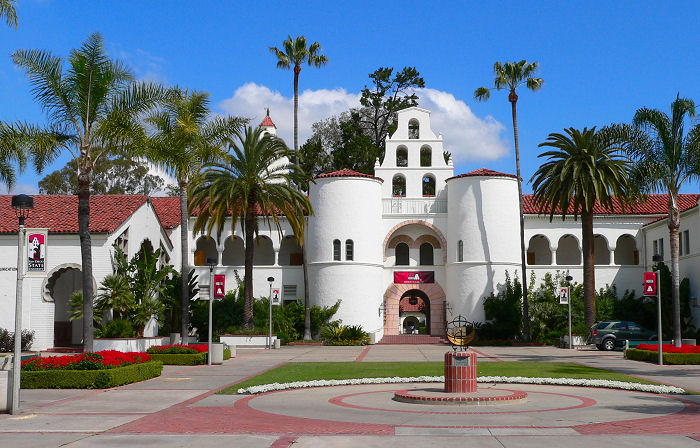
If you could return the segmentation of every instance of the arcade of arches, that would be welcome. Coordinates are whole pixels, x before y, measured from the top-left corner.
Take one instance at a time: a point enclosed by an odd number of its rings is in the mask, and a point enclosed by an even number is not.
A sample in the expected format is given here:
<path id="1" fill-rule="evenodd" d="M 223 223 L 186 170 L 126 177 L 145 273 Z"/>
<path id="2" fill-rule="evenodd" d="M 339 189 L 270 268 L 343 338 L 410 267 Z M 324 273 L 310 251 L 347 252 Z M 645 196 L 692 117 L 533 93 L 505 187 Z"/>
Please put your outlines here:
<path id="1" fill-rule="evenodd" d="M 582 261 L 582 254 L 580 241 L 577 237 L 567 234 L 558 239 L 556 247 L 552 247 L 548 238 L 543 235 L 536 235 L 530 238 L 527 253 L 527 264 L 532 266 L 539 265 L 580 265 Z M 594 262 L 596 266 L 609 265 L 623 266 L 639 264 L 639 254 L 635 238 L 625 233 L 615 240 L 615 245 L 611 248 L 607 239 L 602 235 L 594 235 Z"/>
<path id="2" fill-rule="evenodd" d="M 445 329 L 445 293 L 439 284 L 435 283 L 413 284 L 402 284 L 392 283 L 387 289 L 384 295 L 384 335 L 396 335 L 404 332 L 403 324 L 410 315 L 420 321 L 419 313 L 424 314 L 426 333 L 435 336 L 443 336 Z M 401 306 L 404 302 L 410 306 L 412 297 L 416 299 L 416 305 L 424 303 L 423 310 L 419 312 L 404 311 L 402 317 Z M 410 328 L 410 319 L 406 328 Z"/>

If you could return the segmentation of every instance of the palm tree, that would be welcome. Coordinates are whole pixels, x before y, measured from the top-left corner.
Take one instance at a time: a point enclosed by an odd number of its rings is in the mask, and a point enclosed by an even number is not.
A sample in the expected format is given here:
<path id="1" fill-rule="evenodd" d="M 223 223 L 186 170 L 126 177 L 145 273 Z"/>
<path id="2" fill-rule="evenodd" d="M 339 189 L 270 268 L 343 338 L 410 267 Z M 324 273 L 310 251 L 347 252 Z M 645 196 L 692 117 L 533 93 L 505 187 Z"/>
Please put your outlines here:
<path id="1" fill-rule="evenodd" d="M 0 18 L 4 19 L 7 25 L 17 29 L 17 16 L 15 6 L 17 0 L 0 0 Z"/>
<path id="2" fill-rule="evenodd" d="M 151 162 L 167 171 L 177 179 L 179 188 L 180 206 L 180 232 L 181 274 L 190 272 L 188 260 L 188 184 L 191 178 L 199 172 L 203 165 L 224 155 L 224 143 L 246 120 L 234 117 L 217 117 L 209 120 L 210 108 L 209 93 L 195 91 L 191 92 L 176 88 L 171 90 L 162 109 L 148 116 L 145 121 L 152 127 L 152 132 L 147 142 L 145 155 Z M 189 332 L 189 288 L 187 275 L 181 275 L 181 331 L 183 344 L 187 344 L 187 336 Z"/>
<path id="3" fill-rule="evenodd" d="M 268 48 L 277 57 L 277 68 L 284 69 L 290 69 L 293 65 L 294 77 L 294 140 L 295 164 L 299 166 L 298 151 L 298 85 L 299 75 L 301 71 L 301 66 L 305 61 L 310 66 L 318 68 L 328 63 L 328 58 L 320 53 L 322 49 L 319 43 L 315 42 L 307 47 L 307 42 L 305 36 L 299 36 L 293 39 L 288 34 L 288 39 L 283 42 L 283 50 L 273 47 Z M 304 340 L 311 340 L 311 335 L 310 305 L 309 298 L 308 273 L 305 248 L 301 245 L 304 283 L 305 325 Z M 298 185 L 307 184 L 308 178 L 304 180 Z"/>
<path id="4" fill-rule="evenodd" d="M 85 351 L 93 351 L 93 292 L 91 238 L 89 228 L 90 200 L 90 185 L 94 166 L 101 158 L 118 151 L 131 152 L 137 144 L 140 135 L 138 116 L 148 111 L 164 96 L 163 89 L 156 85 L 145 83 L 134 83 L 132 73 L 121 63 L 109 59 L 104 48 L 102 36 L 97 32 L 88 37 L 79 49 L 72 50 L 67 60 L 68 67 L 64 70 L 62 59 L 44 50 L 18 50 L 12 56 L 14 63 L 26 72 L 35 99 L 47 113 L 49 121 L 48 126 L 42 126 L 19 123 L 7 125 L 15 142 L 29 153 L 33 154 L 38 170 L 64 150 L 76 160 L 78 169 L 78 219 L 81 248 L 83 305 L 83 341 Z"/>
<path id="5" fill-rule="evenodd" d="M 231 233 L 239 221 L 245 237 L 244 313 L 243 320 L 245 330 L 253 330 L 253 280 L 254 234 L 258 232 L 257 214 L 265 215 L 268 225 L 272 222 L 280 231 L 280 220 L 283 215 L 289 223 L 299 244 L 303 244 L 305 221 L 305 213 L 313 213 L 307 197 L 293 185 L 305 178 L 298 166 L 287 163 L 290 152 L 282 140 L 272 136 L 262 136 L 262 129 L 247 127 L 243 133 L 237 131 L 235 140 L 231 141 L 230 154 L 225 155 L 221 162 L 216 162 L 206 165 L 201 175 L 193 182 L 191 206 L 199 211 L 192 230 L 210 235 L 215 227 L 219 238 L 230 216 Z"/>
<path id="6" fill-rule="evenodd" d="M 593 207 L 597 204 L 611 210 L 616 199 L 624 206 L 626 198 L 633 197 L 635 190 L 630 185 L 628 176 L 632 165 L 624 152 L 627 129 L 623 127 L 604 128 L 598 131 L 594 128 L 585 128 L 581 131 L 573 128 L 564 129 L 565 134 L 550 133 L 547 140 L 539 145 L 554 148 L 537 156 L 548 159 L 532 177 L 534 196 L 541 212 L 548 212 L 552 221 L 554 214 L 561 213 L 563 219 L 569 214 L 573 214 L 575 220 L 580 214 L 582 225 L 584 310 L 584 318 L 586 325 L 592 325 L 595 321 L 595 283 L 594 258 Z"/>
<path id="7" fill-rule="evenodd" d="M 487 101 L 490 97 L 490 90 L 509 90 L 508 100 L 511 104 L 516 160 L 516 173 L 518 186 L 520 226 L 521 254 L 523 299 L 522 303 L 523 323 L 523 332 L 526 342 L 530 337 L 529 306 L 527 297 L 526 252 L 524 232 L 524 225 L 522 191 L 522 182 L 520 170 L 519 134 L 518 130 L 516 106 L 518 98 L 515 90 L 524 84 L 529 90 L 538 91 L 543 84 L 543 79 L 535 77 L 539 67 L 538 62 L 528 63 L 525 59 L 518 62 L 506 62 L 502 65 L 499 61 L 494 64 L 494 88 L 481 87 L 475 90 L 474 97 L 476 101 Z"/>
<path id="8" fill-rule="evenodd" d="M 673 336 L 676 346 L 681 346 L 681 338 L 679 258 L 679 232 L 680 220 L 678 204 L 678 194 L 685 181 L 697 180 L 700 176 L 700 124 L 696 124 L 684 135 L 684 126 L 689 119 L 695 116 L 695 106 L 694 101 L 677 96 L 671 105 L 671 117 L 659 110 L 644 108 L 637 110 L 632 121 L 638 133 L 629 152 L 635 163 L 633 174 L 633 180 L 643 193 L 668 193 L 668 222 L 671 253 L 672 294 L 673 310 Z"/>

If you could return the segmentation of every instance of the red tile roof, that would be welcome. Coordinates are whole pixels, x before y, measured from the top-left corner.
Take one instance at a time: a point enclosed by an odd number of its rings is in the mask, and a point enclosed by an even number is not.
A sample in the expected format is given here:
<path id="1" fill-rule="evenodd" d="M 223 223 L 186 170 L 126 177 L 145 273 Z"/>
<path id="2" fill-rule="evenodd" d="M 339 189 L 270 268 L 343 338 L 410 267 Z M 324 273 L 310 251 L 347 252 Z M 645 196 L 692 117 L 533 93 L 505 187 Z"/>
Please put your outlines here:
<path id="1" fill-rule="evenodd" d="M 516 176 L 512 174 L 504 173 L 484 168 L 481 168 L 474 171 L 467 173 L 448 178 L 446 181 L 453 179 L 467 177 L 486 176 L 501 177 L 516 178 Z"/>
<path id="2" fill-rule="evenodd" d="M 660 215 L 668 213 L 668 194 L 654 194 L 647 196 L 646 200 L 630 206 L 623 208 L 617 200 L 614 201 L 612 211 L 597 204 L 594 207 L 594 214 L 615 214 L 638 215 Z M 679 194 L 678 200 L 680 212 L 685 211 L 697 206 L 700 194 Z M 523 197 L 523 213 L 528 214 L 539 214 L 539 206 L 535 203 L 533 195 L 526 193 Z M 571 207 L 568 213 L 571 213 Z"/>
<path id="3" fill-rule="evenodd" d="M 375 176 L 347 169 L 343 169 L 336 171 L 319 175 L 314 178 L 317 179 L 326 178 L 341 177 L 353 177 L 366 178 L 378 180 L 383 183 L 383 179 Z"/>
<path id="4" fill-rule="evenodd" d="M 270 126 L 276 128 L 276 126 L 268 114 L 263 120 L 260 125 L 262 127 Z"/>
<path id="5" fill-rule="evenodd" d="M 32 228 L 48 228 L 50 233 L 78 233 L 78 197 L 73 195 L 34 195 L 34 208 L 26 221 L 26 226 Z M 149 199 L 145 195 L 97 195 L 90 198 L 90 231 L 96 233 L 109 233 L 113 232 L 140 207 Z M 0 233 L 16 233 L 18 229 L 18 221 L 11 206 L 11 195 L 0 195 Z"/>
<path id="6" fill-rule="evenodd" d="M 180 226 L 180 197 L 152 197 L 151 202 L 160 221 L 162 226 L 166 229 L 171 229 Z"/>

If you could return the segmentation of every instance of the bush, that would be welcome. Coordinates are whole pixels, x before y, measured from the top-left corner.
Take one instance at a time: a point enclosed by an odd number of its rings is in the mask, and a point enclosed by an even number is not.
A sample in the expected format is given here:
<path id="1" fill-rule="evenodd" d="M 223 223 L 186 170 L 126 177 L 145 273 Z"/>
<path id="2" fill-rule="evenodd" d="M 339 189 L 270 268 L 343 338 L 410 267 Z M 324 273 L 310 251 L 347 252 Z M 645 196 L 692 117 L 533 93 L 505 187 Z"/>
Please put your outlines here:
<path id="1" fill-rule="evenodd" d="M 55 370 L 33 371 L 23 371 L 21 377 L 21 389 L 43 389 L 47 388 L 62 389 L 100 389 L 114 387 L 146 380 L 159 376 L 162 371 L 162 363 L 157 361 L 149 361 L 147 362 L 102 370 Z"/>
<path id="2" fill-rule="evenodd" d="M 522 287 L 517 277 L 511 282 L 509 273 L 506 270 L 506 278 L 504 286 L 497 295 L 492 295 L 484 299 L 484 308 L 485 314 L 490 321 L 483 324 L 478 327 L 477 335 L 479 339 L 502 339 L 511 340 L 515 338 L 520 334 L 522 323 L 521 303 L 522 293 Z"/>
<path id="3" fill-rule="evenodd" d="M 231 349 L 224 349 L 223 358 L 225 360 L 227 360 L 231 358 L 232 356 Z"/>
<path id="4" fill-rule="evenodd" d="M 122 319 L 114 319 L 106 324 L 103 328 L 95 330 L 95 338 L 129 338 L 136 337 L 137 333 L 130 321 Z"/>
<path id="5" fill-rule="evenodd" d="M 160 361 L 165 365 L 202 365 L 207 363 L 207 351 L 202 353 L 186 354 L 151 354 L 151 358 L 156 361 Z"/>
<path id="6" fill-rule="evenodd" d="M 3 328 L 0 328 L 0 352 L 14 352 L 14 332 L 11 332 Z M 33 342 L 34 336 L 34 331 L 26 330 L 21 331 L 21 350 L 26 351 L 30 350 Z"/>
<path id="7" fill-rule="evenodd" d="M 154 346 L 147 349 L 145 353 L 152 354 L 189 354 L 206 353 L 208 350 L 208 346 L 205 344 L 194 344 L 185 346 L 180 344 L 172 344 L 174 345 Z"/>
<path id="8" fill-rule="evenodd" d="M 700 353 L 667 353 L 663 352 L 663 360 L 664 364 L 672 365 L 700 365 Z M 655 363 L 658 362 L 658 351 L 643 350 L 630 348 L 625 351 L 625 357 L 632 360 L 643 361 Z"/>
<path id="9" fill-rule="evenodd" d="M 100 370 L 111 369 L 128 365 L 141 363 L 149 361 L 151 358 L 148 354 L 139 352 L 123 352 L 112 350 L 99 351 L 101 352 L 45 357 L 35 357 L 22 361 L 22 371 L 71 370 Z"/>
<path id="10" fill-rule="evenodd" d="M 321 332 L 321 337 L 323 340 L 325 345 L 343 346 L 360 345 L 365 345 L 369 343 L 369 335 L 359 325 L 349 326 L 341 325 L 339 321 L 335 321 L 326 325 Z"/>

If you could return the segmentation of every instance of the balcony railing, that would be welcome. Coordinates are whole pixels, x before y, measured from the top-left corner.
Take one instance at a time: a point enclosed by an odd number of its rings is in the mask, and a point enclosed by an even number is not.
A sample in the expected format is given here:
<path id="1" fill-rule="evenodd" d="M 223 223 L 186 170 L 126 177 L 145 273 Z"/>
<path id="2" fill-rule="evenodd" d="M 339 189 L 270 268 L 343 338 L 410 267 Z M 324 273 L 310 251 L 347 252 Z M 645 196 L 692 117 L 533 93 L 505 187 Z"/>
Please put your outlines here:
<path id="1" fill-rule="evenodd" d="M 425 198 L 383 198 L 383 214 L 430 214 L 447 213 L 447 199 Z"/>

